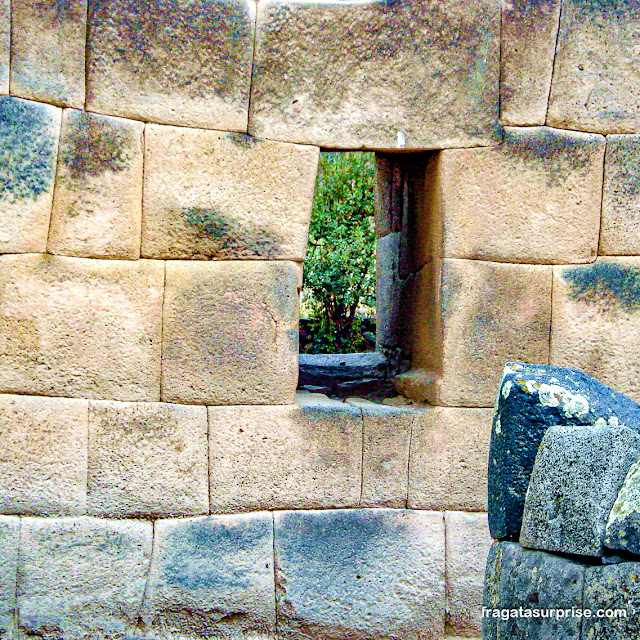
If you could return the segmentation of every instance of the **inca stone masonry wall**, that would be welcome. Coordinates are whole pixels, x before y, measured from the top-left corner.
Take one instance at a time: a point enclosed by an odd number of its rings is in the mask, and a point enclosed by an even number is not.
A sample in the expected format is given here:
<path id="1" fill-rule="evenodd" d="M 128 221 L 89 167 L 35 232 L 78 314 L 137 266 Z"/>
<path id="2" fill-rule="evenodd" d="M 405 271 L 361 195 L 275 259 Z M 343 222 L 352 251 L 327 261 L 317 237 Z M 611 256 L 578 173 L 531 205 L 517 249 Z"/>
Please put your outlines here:
<path id="1" fill-rule="evenodd" d="M 0 412 L 0 638 L 111 639 L 197 637 L 432 638 L 479 635 L 483 567 L 490 541 L 486 525 L 486 465 L 495 390 L 507 360 L 576 366 L 635 399 L 640 399 L 640 233 L 638 65 L 632 52 L 640 25 L 639 8 L 624 0 L 488 0 L 388 0 L 376 2 L 304 2 L 295 0 L 4 0 L 0 1 Z M 413 365 L 396 383 L 400 392 L 423 404 L 401 409 L 296 396 L 298 299 L 318 153 L 320 147 L 379 151 L 380 346 L 402 346 Z"/>

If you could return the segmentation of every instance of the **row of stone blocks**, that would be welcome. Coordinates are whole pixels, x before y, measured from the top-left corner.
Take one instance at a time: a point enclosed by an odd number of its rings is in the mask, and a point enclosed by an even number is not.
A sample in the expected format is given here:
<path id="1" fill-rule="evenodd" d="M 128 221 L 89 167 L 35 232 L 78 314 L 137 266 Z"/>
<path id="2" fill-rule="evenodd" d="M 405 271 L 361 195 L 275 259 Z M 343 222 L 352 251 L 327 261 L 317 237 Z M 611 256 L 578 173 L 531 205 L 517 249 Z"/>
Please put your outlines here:
<path id="1" fill-rule="evenodd" d="M 443 637 L 446 621 L 451 629 L 465 635 L 477 631 L 483 555 L 469 549 L 475 544 L 486 551 L 485 519 L 474 514 L 382 509 L 363 510 L 283 511 L 154 521 L 81 518 L 22 518 L 0 515 L 0 638 L 15 640 L 37 636 L 60 640 L 101 639 L 241 638 L 344 639 L 361 638 L 436 639 Z"/>
<path id="2" fill-rule="evenodd" d="M 486 639 L 509 638 L 545 639 L 553 631 L 554 637 L 590 639 L 635 637 L 640 629 L 639 616 L 634 607 L 640 603 L 640 494 L 638 482 L 640 467 L 639 405 L 579 371 L 545 366 L 510 364 L 505 370 L 499 392 L 493 426 L 489 460 L 489 522 L 492 536 L 497 540 L 489 557 L 486 576 L 484 634 Z M 559 617 L 547 609 L 563 610 L 567 613 Z"/>

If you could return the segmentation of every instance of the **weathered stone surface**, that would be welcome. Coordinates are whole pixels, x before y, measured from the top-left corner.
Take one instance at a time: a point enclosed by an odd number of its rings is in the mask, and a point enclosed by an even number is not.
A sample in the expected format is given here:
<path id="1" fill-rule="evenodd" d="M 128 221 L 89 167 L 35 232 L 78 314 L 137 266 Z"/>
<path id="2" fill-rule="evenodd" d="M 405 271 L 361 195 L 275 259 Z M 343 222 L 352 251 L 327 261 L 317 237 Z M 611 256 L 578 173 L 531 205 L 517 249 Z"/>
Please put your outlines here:
<path id="1" fill-rule="evenodd" d="M 493 406 L 495 391 L 504 362 L 515 359 L 533 362 L 548 361 L 551 312 L 551 284 L 552 268 L 544 265 L 506 264 L 466 260 L 445 259 L 440 267 L 436 261 L 434 270 L 429 264 L 418 274 L 410 307 L 411 321 L 412 371 L 398 378 L 399 387 L 404 395 L 436 405 L 457 406 Z"/>
<path id="2" fill-rule="evenodd" d="M 35 397 L 0 394 L 0 501 L 1 513 L 45 515 L 82 515 L 86 513 L 87 475 L 87 401 L 79 399 Z"/>
<path id="3" fill-rule="evenodd" d="M 16 606 L 16 589 L 19 546 L 19 534 L 20 522 L 19 518 L 10 516 L 0 516 L 0 638 L 9 638 L 13 625 Z"/>
<path id="4" fill-rule="evenodd" d="M 209 407 L 210 485 L 211 512 L 247 511 L 265 509 L 348 507 L 358 506 L 361 494 L 362 470 L 362 416 L 357 408 L 335 401 L 312 398 L 299 399 L 299 405 L 262 407 L 253 406 L 227 407 Z"/>
<path id="5" fill-rule="evenodd" d="M 142 154 L 144 124 L 75 110 L 65 110 L 63 117 L 60 151 L 48 243 L 49 253 L 81 257 L 138 258 L 140 254 L 141 228 L 143 159 Z"/>
<path id="6" fill-rule="evenodd" d="M 12 0 L 11 9 L 12 37 L 11 91 L 13 95 L 63 106 L 83 108 L 85 97 L 85 58 L 87 7 L 87 0 Z"/>
<path id="7" fill-rule="evenodd" d="M 196 515 L 208 513 L 207 408 L 161 403 L 129 403 L 102 401 L 92 401 L 89 406 L 89 431 L 88 508 L 91 515 L 115 517 L 134 517 Z"/>
<path id="8" fill-rule="evenodd" d="M 0 156 L 2 163 L 0 174 L 0 253 L 42 252 L 46 250 L 56 166 L 57 150 L 60 127 L 61 111 L 54 107 L 2 95 L 0 99 Z"/>
<path id="9" fill-rule="evenodd" d="M 640 398 L 640 257 L 600 258 L 592 265 L 554 268 L 553 315 L 552 337 L 550 348 L 550 362 L 555 365 L 577 367 L 636 401 Z"/>
<path id="10" fill-rule="evenodd" d="M 255 139 L 247 135 L 152 125 L 147 125 L 145 139 L 145 191 L 142 249 L 143 256 L 158 258 L 279 259 L 304 260 L 318 158 L 318 148 Z"/>
<path id="11" fill-rule="evenodd" d="M 602 217 L 599 251 L 601 255 L 640 255 L 640 135 L 612 135 L 607 137 L 607 148 L 605 164 Z"/>
<path id="12" fill-rule="evenodd" d="M 618 426 L 616 418 L 608 423 L 585 426 L 553 426 L 546 431 L 537 453 L 524 506 L 520 543 L 526 547 L 579 555 L 601 557 L 607 519 L 629 468 L 640 457 L 640 435 L 625 426 Z"/>
<path id="13" fill-rule="evenodd" d="M 89 0 L 89 18 L 87 106 L 93 111 L 156 122 L 237 131 L 246 131 L 253 46 L 255 5 L 247 0 L 161 0 L 151 3 L 134 0 Z"/>
<path id="14" fill-rule="evenodd" d="M 634 133 L 640 131 L 640 114 L 637 107 L 640 96 L 640 70 L 635 61 L 635 52 L 640 31 L 640 5 L 630 0 L 570 0 L 563 3 L 548 114 L 548 123 L 557 127 L 607 133 Z M 615 32 L 615 39 L 609 36 Z"/>
<path id="15" fill-rule="evenodd" d="M 512 0 L 502 5 L 500 115 L 502 124 L 521 126 L 545 124 L 549 92 L 551 83 L 560 10 L 560 0 Z"/>
<path id="16" fill-rule="evenodd" d="M 487 563 L 487 557 L 492 541 L 488 531 L 487 515 L 483 513 L 470 513 L 447 511 L 445 515 L 446 543 L 446 597 L 447 621 L 449 632 L 460 636 L 481 634 L 481 612 L 485 567 Z"/>
<path id="17" fill-rule="evenodd" d="M 0 0 L 0 93 L 5 94 L 9 94 L 10 66 L 11 27 L 11 0 Z"/>
<path id="18" fill-rule="evenodd" d="M 180 637 L 199 638 L 223 637 L 228 638 L 266 638 L 275 636 L 275 596 L 273 558 L 273 522 L 271 513 L 246 514 L 158 521 L 155 526 L 154 553 L 148 590 L 141 616 L 145 627 L 145 636 L 159 639 Z"/>
<path id="19" fill-rule="evenodd" d="M 72 640 L 89 638 L 116 639 L 131 637 L 126 631 L 135 625 L 141 607 L 151 554 L 153 525 L 149 522 L 79 518 L 46 519 L 42 518 L 27 518 L 21 520 L 21 548 L 19 566 L 20 579 L 18 589 L 19 626 L 26 636 L 54 637 Z"/>
<path id="20" fill-rule="evenodd" d="M 589 640 L 625 640 L 638 637 L 640 633 L 640 624 L 638 614 L 640 607 L 640 563 L 631 562 L 605 566 L 587 567 L 585 574 L 583 607 L 594 612 L 591 617 L 584 617 L 582 625 L 582 638 Z M 624 611 L 626 615 L 610 615 L 603 617 L 596 617 L 597 610 L 617 610 Z"/>
<path id="21" fill-rule="evenodd" d="M 348 637 L 425 639 L 440 638 L 444 631 L 444 530 L 442 513 L 376 509 L 309 512 L 281 512 L 275 514 L 276 581 L 279 637 L 296 639 L 309 638 L 335 639 Z"/>
<path id="22" fill-rule="evenodd" d="M 523 550 L 521 546 L 514 543 L 502 542 L 493 546 L 489 555 L 486 576 L 483 615 L 483 639 L 488 640 L 505 640 L 519 638 L 535 640 L 576 640 L 580 638 L 581 618 L 577 616 L 551 616 L 549 610 L 582 609 L 582 594 L 585 581 L 585 565 L 545 552 Z M 523 615 L 499 617 L 506 610 L 515 610 L 518 614 L 521 607 Z"/>
<path id="23" fill-rule="evenodd" d="M 216 405 L 233 404 L 286 404 L 294 401 L 298 370 L 298 290 L 301 278 L 301 266 L 291 262 L 255 262 L 241 261 L 200 262 L 168 261 L 166 265 L 166 285 L 164 309 L 162 399 L 169 402 L 203 403 Z"/>
<path id="24" fill-rule="evenodd" d="M 451 0 L 435 3 L 424 0 L 413 2 L 353 4 L 270 0 L 258 4 L 258 27 L 250 112 L 250 131 L 258 136 L 335 148 L 417 149 L 496 144 L 499 140 L 497 104 L 500 18 L 498 4 L 489 0 L 463 5 Z"/>
<path id="25" fill-rule="evenodd" d="M 595 424 L 615 420 L 632 427 L 640 421 L 640 406 L 631 400 L 580 371 L 567 368 L 519 363 L 507 363 L 498 390 L 490 447 L 488 479 L 489 503 L 489 524 L 493 538 L 518 541 L 520 533 L 525 497 L 538 448 L 546 430 L 553 425 Z"/>
<path id="26" fill-rule="evenodd" d="M 156 261 L 104 261 L 35 254 L 15 256 L 0 256 L 0 391 L 10 392 L 126 400 L 158 400 L 160 385 L 160 350 L 163 265 Z"/>
<path id="27" fill-rule="evenodd" d="M 410 457 L 408 503 L 409 508 L 441 510 L 449 509 L 475 511 L 486 511 L 487 500 L 486 485 L 487 454 L 492 413 L 492 409 L 435 407 L 417 415 L 414 423 Z"/>
<path id="28" fill-rule="evenodd" d="M 599 135 L 564 131 L 544 127 L 508 128 L 504 129 L 504 142 L 499 147 L 483 149 L 455 149 L 444 151 L 440 161 L 441 214 L 443 218 L 443 251 L 445 257 L 517 262 L 561 264 L 591 262 L 597 254 L 605 146 L 605 138 Z"/>
<path id="29" fill-rule="evenodd" d="M 621 487 L 607 520 L 604 544 L 608 548 L 632 553 L 640 555 L 640 461 L 636 461 L 630 468 Z"/>

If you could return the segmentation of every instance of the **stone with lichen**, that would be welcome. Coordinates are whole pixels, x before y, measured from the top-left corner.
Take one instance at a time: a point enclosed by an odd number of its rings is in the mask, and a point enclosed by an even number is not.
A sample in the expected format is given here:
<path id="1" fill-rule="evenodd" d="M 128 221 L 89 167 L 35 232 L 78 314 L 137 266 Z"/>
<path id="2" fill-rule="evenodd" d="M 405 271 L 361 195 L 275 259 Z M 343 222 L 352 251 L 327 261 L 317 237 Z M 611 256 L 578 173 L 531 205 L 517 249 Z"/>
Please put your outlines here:
<path id="1" fill-rule="evenodd" d="M 632 465 L 627 474 L 609 515 L 606 527 L 605 545 L 610 549 L 625 551 L 640 555 L 640 459 Z"/>

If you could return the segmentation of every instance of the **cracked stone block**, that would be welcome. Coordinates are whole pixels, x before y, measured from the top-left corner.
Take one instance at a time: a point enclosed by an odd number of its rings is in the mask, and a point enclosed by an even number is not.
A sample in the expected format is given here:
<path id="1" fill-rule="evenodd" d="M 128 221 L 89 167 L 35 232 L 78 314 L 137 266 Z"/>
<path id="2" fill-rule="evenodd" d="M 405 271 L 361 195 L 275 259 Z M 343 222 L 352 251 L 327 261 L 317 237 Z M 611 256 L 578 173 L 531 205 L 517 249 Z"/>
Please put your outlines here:
<path id="1" fill-rule="evenodd" d="M 607 519 L 630 467 L 640 457 L 640 435 L 625 426 L 620 426 L 614 423 L 583 426 L 552 426 L 546 431 L 538 450 L 525 500 L 520 541 L 523 546 L 548 551 L 596 557 L 602 557 Z"/>
<path id="2" fill-rule="evenodd" d="M 11 0 L 0 0 L 0 93 L 5 94 L 9 94 L 10 66 L 11 27 Z"/>
<path id="3" fill-rule="evenodd" d="M 446 584 L 447 622 L 449 629 L 458 636 L 473 635 L 481 635 L 481 611 L 483 595 L 484 576 L 488 553 L 492 543 L 489 533 L 486 513 L 468 513 L 452 511 L 445 511 L 446 546 Z"/>
<path id="4" fill-rule="evenodd" d="M 317 148 L 256 139 L 243 134 L 149 125 L 145 135 L 145 176 L 142 253 L 145 257 L 160 258 L 271 259 L 304 260 L 319 152 Z"/>
<path id="5" fill-rule="evenodd" d="M 158 521 L 155 526 L 154 553 L 147 596 L 141 616 L 145 630 L 145 636 L 161 640 L 187 636 L 191 638 L 271 638 L 275 636 L 275 596 L 273 558 L 273 522 L 271 513 L 258 513 Z"/>
<path id="6" fill-rule="evenodd" d="M 525 497 L 538 448 L 546 430 L 555 425 L 578 425 L 623 423 L 632 426 L 640 421 L 640 407 L 633 401 L 580 371 L 568 368 L 520 363 L 507 363 L 498 390 L 492 428 L 488 475 L 489 507 L 489 524 L 493 538 L 518 541 L 520 533 Z"/>
<path id="7" fill-rule="evenodd" d="M 487 459 L 492 411 L 486 408 L 462 408 L 434 407 L 416 416 L 414 423 L 410 455 L 408 501 L 408 508 L 440 510 L 486 511 L 487 505 L 486 478 Z"/>
<path id="8" fill-rule="evenodd" d="M 48 243 L 49 253 L 81 257 L 136 259 L 140 257 L 143 165 L 143 123 L 72 110 L 65 110 L 63 116 L 59 158 Z"/>
<path id="9" fill-rule="evenodd" d="M 599 252 L 604 255 L 640 255 L 640 135 L 609 135 L 607 139 L 607 147 L 605 165 L 601 232 Z"/>
<path id="10" fill-rule="evenodd" d="M 331 507 L 356 507 L 360 501 L 362 477 L 362 417 L 358 409 L 340 402 L 313 398 L 296 405 L 261 407 L 257 406 L 209 407 L 210 487 L 211 512 L 249 511 L 265 509 L 315 509 Z"/>
<path id="11" fill-rule="evenodd" d="M 86 513 L 87 493 L 87 415 L 88 405 L 87 400 L 0 394 L 0 512 L 15 514 L 50 515 L 82 515 Z"/>
<path id="12" fill-rule="evenodd" d="M 441 215 L 443 219 L 443 253 L 445 257 L 545 264 L 559 264 L 591 262 L 597 254 L 603 177 L 603 165 L 606 142 L 604 136 L 542 127 L 505 127 L 503 143 L 498 147 L 479 149 L 453 149 L 442 152 L 440 162 Z"/>
<path id="13" fill-rule="evenodd" d="M 136 403 L 94 401 L 89 404 L 88 508 L 91 515 L 113 517 L 147 517 L 201 515 L 209 512 L 208 492 L 207 407 L 144 402 Z"/>
<path id="14" fill-rule="evenodd" d="M 275 512 L 276 583 L 278 631 L 279 637 L 287 639 L 331 639 L 365 637 L 378 640 L 383 638 L 430 639 L 440 638 L 444 633 L 444 608 L 445 588 L 443 515 L 439 513 L 390 509 L 330 510 L 314 512 Z"/>
<path id="15" fill-rule="evenodd" d="M 408 306 L 413 317 L 410 338 L 413 354 L 411 371 L 396 378 L 399 389 L 404 395 L 436 405 L 493 407 L 496 388 L 505 362 L 516 359 L 531 362 L 548 362 L 551 310 L 552 267 L 543 265 L 493 263 L 474 260 L 447 259 L 424 267 L 417 275 L 414 293 Z"/>
<path id="16" fill-rule="evenodd" d="M 162 400 L 170 402 L 212 404 L 288 404 L 294 401 L 298 372 L 298 346 L 299 290 L 302 272 L 301 265 L 291 262 L 239 261 L 198 262 L 167 261 L 166 266 L 163 343 Z"/>
<path id="17" fill-rule="evenodd" d="M 553 126 L 604 133 L 637 133 L 640 128 L 640 113 L 637 107 L 640 96 L 640 70 L 636 63 L 634 54 L 640 32 L 640 4 L 626 0 L 617 1 L 603 0 L 563 0 L 558 40 L 548 114 L 548 123 Z M 609 36 L 615 32 L 615 39 Z"/>
<path id="18" fill-rule="evenodd" d="M 577 367 L 634 400 L 640 400 L 640 257 L 599 258 L 594 264 L 581 266 L 554 267 L 554 274 L 552 338 L 550 348 L 550 362 L 555 365 Z"/>
<path id="19" fill-rule="evenodd" d="M 0 174 L 0 253 L 22 253 L 46 251 L 56 167 L 58 140 L 60 130 L 61 110 L 51 106 L 6 96 L 0 96 L 0 157 L 2 161 L 2 170 Z"/>
<path id="20" fill-rule="evenodd" d="M 435 3 L 427 1 L 353 4 L 270 0 L 258 3 L 256 55 L 252 85 L 249 131 L 259 137 L 311 144 L 329 148 L 408 149 L 440 148 L 497 144 L 499 140 L 498 107 L 499 43 L 500 21 L 499 4 L 488 0 L 463 4 L 450 0 Z"/>
<path id="21" fill-rule="evenodd" d="M 19 517 L 9 516 L 0 516 L 0 638 L 9 640 L 14 626 L 14 617 L 16 609 L 16 592 L 20 521 Z"/>
<path id="22" fill-rule="evenodd" d="M 37 254 L 0 256 L 0 390 L 4 392 L 129 400 L 159 400 L 160 371 L 161 314 L 163 287 L 163 264 L 158 261 L 94 260 Z"/>
<path id="23" fill-rule="evenodd" d="M 255 4 L 248 0 L 161 0 L 152 3 L 135 0 L 89 0 L 89 34 L 87 52 L 87 107 L 92 111 L 154 122 L 223 130 L 246 131 L 254 36 Z"/>
<path id="24" fill-rule="evenodd" d="M 85 99 L 85 54 L 87 15 L 87 0 L 11 0 L 11 20 L 12 24 L 11 93 L 17 96 L 63 106 L 83 108 Z"/>
<path id="25" fill-rule="evenodd" d="M 133 637 L 128 632 L 136 623 L 142 606 L 152 549 L 153 526 L 151 522 L 128 520 L 109 520 L 84 518 L 23 518 L 21 522 L 21 548 L 19 564 L 18 609 L 18 625 L 25 636 L 55 637 L 76 640 L 95 638 L 119 640 L 124 637 Z"/>
<path id="26" fill-rule="evenodd" d="M 553 67 L 560 10 L 560 0 L 512 0 L 502 5 L 500 113 L 502 124 L 521 126 L 540 125 L 545 124 Z"/>

